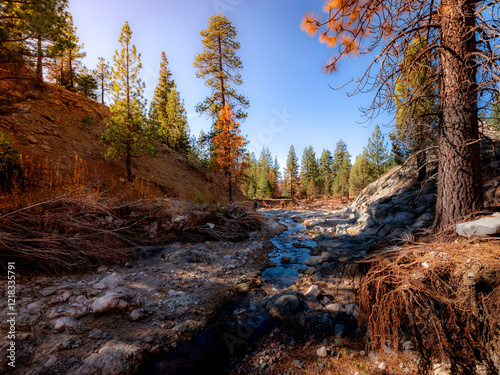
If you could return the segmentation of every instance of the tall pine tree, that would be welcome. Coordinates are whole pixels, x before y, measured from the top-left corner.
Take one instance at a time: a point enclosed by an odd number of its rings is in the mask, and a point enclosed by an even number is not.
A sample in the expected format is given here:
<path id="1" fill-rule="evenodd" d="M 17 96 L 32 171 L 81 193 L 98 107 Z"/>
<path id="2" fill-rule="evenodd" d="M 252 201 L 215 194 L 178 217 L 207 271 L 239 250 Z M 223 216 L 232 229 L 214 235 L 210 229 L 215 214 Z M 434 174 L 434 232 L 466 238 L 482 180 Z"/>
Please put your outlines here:
<path id="1" fill-rule="evenodd" d="M 300 192 L 302 196 L 311 196 L 316 195 L 318 191 L 319 181 L 319 167 L 316 158 L 314 150 L 311 145 L 310 147 L 306 147 L 303 153 L 301 161 L 300 184 Z"/>
<path id="2" fill-rule="evenodd" d="M 363 151 L 363 155 L 370 164 L 372 168 L 373 172 L 373 180 L 378 178 L 387 171 L 390 159 L 387 143 L 385 141 L 385 137 L 382 133 L 379 126 L 377 124 L 374 131 L 372 135 L 368 140 L 368 144 Z"/>
<path id="3" fill-rule="evenodd" d="M 227 18 L 222 14 L 211 16 L 209 27 L 199 33 L 202 38 L 203 52 L 196 56 L 194 66 L 197 70 L 197 77 L 205 80 L 205 85 L 211 89 L 212 93 L 203 102 L 198 104 L 196 108 L 197 112 L 207 114 L 216 119 L 220 111 L 226 104 L 230 104 L 235 109 L 236 117 L 243 120 L 247 115 L 243 110 L 249 107 L 249 102 L 246 97 L 236 92 L 235 86 L 241 85 L 243 81 L 240 71 L 244 68 L 240 59 L 236 54 L 240 48 L 240 44 L 234 40 L 238 34 L 235 28 Z"/>
<path id="4" fill-rule="evenodd" d="M 291 196 L 289 197 L 294 198 L 298 190 L 299 184 L 299 168 L 298 159 L 296 155 L 295 150 L 293 145 L 291 145 L 288 153 L 284 175 L 285 194 Z"/>
<path id="5" fill-rule="evenodd" d="M 325 149 L 322 153 L 320 160 L 319 168 L 320 172 L 321 190 L 322 194 L 326 196 L 331 195 L 332 186 L 333 182 L 333 157 L 330 151 Z"/>
<path id="6" fill-rule="evenodd" d="M 132 166 L 132 158 L 138 154 L 154 154 L 155 150 L 147 134 L 145 124 L 143 91 L 144 87 L 139 77 L 139 73 L 142 66 L 135 45 L 131 44 L 132 31 L 127 21 L 123 26 L 119 41 L 121 45 L 121 51 L 115 50 L 114 65 L 112 69 L 112 94 L 114 102 L 111 107 L 112 115 L 108 122 L 103 136 L 103 140 L 106 146 L 106 156 L 112 158 L 121 157 L 125 159 L 127 179 L 133 181 Z"/>

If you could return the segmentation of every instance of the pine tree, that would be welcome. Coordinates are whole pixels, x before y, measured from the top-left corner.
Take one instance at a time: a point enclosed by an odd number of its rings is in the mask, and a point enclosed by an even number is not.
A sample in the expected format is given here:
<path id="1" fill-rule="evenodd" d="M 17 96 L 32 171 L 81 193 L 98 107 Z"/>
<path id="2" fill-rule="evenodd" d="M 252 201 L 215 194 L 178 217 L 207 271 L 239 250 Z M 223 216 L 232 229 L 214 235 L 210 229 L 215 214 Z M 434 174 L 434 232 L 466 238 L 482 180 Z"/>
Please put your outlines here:
<path id="1" fill-rule="evenodd" d="M 222 110 L 217 125 L 220 131 L 213 139 L 213 142 L 215 146 L 216 159 L 215 160 L 218 166 L 223 170 L 228 182 L 228 190 L 229 202 L 232 202 L 232 190 L 233 178 L 239 175 L 243 158 L 242 148 L 246 142 L 240 134 L 239 125 L 229 104 L 227 104 Z"/>
<path id="2" fill-rule="evenodd" d="M 319 168 L 320 172 L 321 190 L 322 194 L 326 196 L 331 195 L 331 191 L 333 182 L 333 156 L 329 150 L 323 150 L 320 161 Z"/>
<path id="3" fill-rule="evenodd" d="M 257 194 L 257 182 L 258 178 L 257 167 L 257 160 L 254 152 L 246 155 L 245 162 L 246 167 L 245 174 L 244 184 L 241 189 L 246 193 L 247 196 L 251 198 L 255 198 Z"/>
<path id="4" fill-rule="evenodd" d="M 132 157 L 136 154 L 148 154 L 153 155 L 155 151 L 145 129 L 144 104 L 142 95 L 144 87 L 139 78 L 139 72 L 142 67 L 140 56 L 137 52 L 135 45 L 131 45 L 132 32 L 127 21 L 123 26 L 119 41 L 122 48 L 120 52 L 116 51 L 113 59 L 114 63 L 112 70 L 112 94 L 114 102 L 111 108 L 112 115 L 108 122 L 106 129 L 103 135 L 103 140 L 106 146 L 106 157 L 112 158 L 121 157 L 125 159 L 127 179 L 132 182 Z"/>
<path id="5" fill-rule="evenodd" d="M 242 95 L 237 93 L 234 87 L 242 84 L 242 78 L 240 72 L 243 68 L 242 62 L 236 54 L 240 47 L 239 43 L 235 41 L 237 35 L 237 31 L 231 23 L 222 13 L 211 17 L 209 27 L 199 33 L 202 38 L 203 52 L 196 56 L 194 65 L 197 70 L 197 77 L 205 80 L 205 85 L 212 90 L 212 94 L 196 106 L 197 113 L 205 113 L 216 119 L 219 112 L 226 104 L 230 104 L 234 108 L 238 108 L 235 116 L 239 119 L 244 119 L 247 115 L 241 108 L 245 109 L 249 107 L 249 101 Z"/>
<path id="6" fill-rule="evenodd" d="M 272 156 L 268 148 L 263 148 L 257 164 L 257 196 L 261 198 L 271 198 L 273 194 L 270 179 L 270 172 L 272 168 L 272 163 L 273 161 Z"/>
<path id="7" fill-rule="evenodd" d="M 78 93 L 94 100 L 97 100 L 98 83 L 93 72 L 89 71 L 84 65 L 79 74 L 75 78 L 75 83 L 74 91 L 78 92 Z"/>
<path id="8" fill-rule="evenodd" d="M 154 96 L 150 105 L 149 112 L 149 119 L 153 127 L 159 127 L 160 116 L 166 117 L 166 108 L 168 103 L 168 99 L 171 92 L 175 85 L 169 65 L 165 52 L 162 52 L 161 59 L 158 83 L 155 89 Z"/>
<path id="9" fill-rule="evenodd" d="M 350 156 L 347 150 L 346 145 L 341 139 L 337 144 L 334 154 L 333 168 L 335 175 L 333 182 L 333 193 L 342 196 L 349 198 L 349 180 L 351 168 Z"/>
<path id="10" fill-rule="evenodd" d="M 356 160 L 351 170 L 349 181 L 350 192 L 352 195 L 356 195 L 362 190 L 370 183 L 373 181 L 371 165 L 363 155 L 361 155 L 356 158 Z"/>
<path id="11" fill-rule="evenodd" d="M 158 140 L 172 148 L 173 150 L 187 156 L 190 149 L 189 138 L 190 140 L 189 130 L 187 120 L 187 114 L 184 105 L 184 101 L 180 99 L 180 95 L 176 88 L 175 83 L 168 97 L 165 110 L 158 112 L 158 126 L 155 133 Z"/>
<path id="12" fill-rule="evenodd" d="M 70 91 L 74 91 L 75 79 L 83 68 L 81 60 L 86 57 L 86 52 L 83 51 L 83 44 L 79 44 L 79 39 L 76 33 L 77 28 L 74 26 L 72 14 L 67 13 L 66 19 L 62 36 L 59 39 L 51 48 L 52 56 L 51 62 L 48 67 L 48 74 L 50 78 L 58 84 Z"/>
<path id="13" fill-rule="evenodd" d="M 97 66 L 95 72 L 95 77 L 98 83 L 98 87 L 100 91 L 101 103 L 104 104 L 105 102 L 105 93 L 108 87 L 108 82 L 110 78 L 110 67 L 103 57 L 99 57 Z"/>
<path id="14" fill-rule="evenodd" d="M 289 151 L 286 164 L 284 176 L 285 194 L 289 195 L 292 198 L 294 198 L 299 186 L 299 170 L 298 159 L 296 155 L 295 150 L 293 145 L 291 145 Z"/>
<path id="15" fill-rule="evenodd" d="M 373 178 L 376 179 L 383 175 L 387 171 L 388 163 L 390 160 L 387 143 L 385 143 L 385 138 L 381 131 L 379 126 L 377 124 L 371 137 L 369 138 L 367 148 L 366 146 L 363 152 L 363 155 L 373 168 Z"/>
<path id="16" fill-rule="evenodd" d="M 314 150 L 311 145 L 310 147 L 306 147 L 303 153 L 301 161 L 300 184 L 300 191 L 302 196 L 308 196 L 308 192 L 314 192 L 314 194 L 317 192 L 319 183 L 319 169 Z"/>

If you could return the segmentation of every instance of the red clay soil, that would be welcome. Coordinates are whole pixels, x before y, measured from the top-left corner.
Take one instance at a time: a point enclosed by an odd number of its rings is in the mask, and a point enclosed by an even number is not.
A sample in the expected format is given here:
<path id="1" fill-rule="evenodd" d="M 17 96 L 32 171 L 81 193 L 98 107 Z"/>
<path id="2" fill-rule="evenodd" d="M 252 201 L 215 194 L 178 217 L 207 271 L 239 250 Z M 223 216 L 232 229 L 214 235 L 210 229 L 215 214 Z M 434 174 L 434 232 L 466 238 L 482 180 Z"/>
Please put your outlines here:
<path id="1" fill-rule="evenodd" d="M 32 80 L 20 80 L 4 79 L 7 73 L 0 69 L 0 131 L 9 135 L 15 146 L 23 155 L 43 163 L 47 161 L 54 168 L 64 171 L 70 170 L 75 163 L 75 157 L 84 160 L 90 177 L 88 182 L 97 183 L 104 187 L 117 186 L 125 183 L 125 166 L 123 160 L 105 160 L 104 155 L 105 149 L 99 138 L 105 128 L 105 119 L 110 116 L 110 108 L 95 101 L 51 84 L 45 84 L 41 87 L 37 87 Z M 134 176 L 152 185 L 156 191 L 170 197 L 200 201 L 228 201 L 224 177 L 216 173 L 203 171 L 197 162 L 188 161 L 186 157 L 172 151 L 164 145 L 157 143 L 158 156 L 154 158 L 142 156 L 133 159 L 133 172 Z M 233 199 L 238 200 L 246 199 L 240 191 L 235 191 Z"/>

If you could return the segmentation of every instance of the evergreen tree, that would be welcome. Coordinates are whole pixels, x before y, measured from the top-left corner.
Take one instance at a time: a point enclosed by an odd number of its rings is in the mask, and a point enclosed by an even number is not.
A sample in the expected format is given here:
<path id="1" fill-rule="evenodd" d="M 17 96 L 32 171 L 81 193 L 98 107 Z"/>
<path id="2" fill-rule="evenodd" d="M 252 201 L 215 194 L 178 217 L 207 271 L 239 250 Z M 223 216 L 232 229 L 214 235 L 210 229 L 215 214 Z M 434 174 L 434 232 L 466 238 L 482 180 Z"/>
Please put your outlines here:
<path id="1" fill-rule="evenodd" d="M 376 179 L 383 175 L 388 169 L 388 163 L 390 159 L 388 151 L 388 146 L 385 142 L 385 138 L 381 131 L 379 126 L 377 124 L 373 133 L 371 137 L 369 138 L 367 148 L 366 146 L 363 152 L 363 155 L 373 168 L 373 178 Z"/>
<path id="2" fill-rule="evenodd" d="M 335 176 L 333 182 L 333 193 L 342 196 L 349 198 L 349 180 L 351 168 L 350 156 L 347 150 L 346 145 L 341 139 L 337 144 L 334 154 L 333 169 L 335 172 Z"/>
<path id="3" fill-rule="evenodd" d="M 372 174 L 372 169 L 370 164 L 364 156 L 362 154 L 356 158 L 356 160 L 351 170 L 349 181 L 350 193 L 354 195 L 358 194 L 362 190 L 370 183 L 373 181 Z"/>
<path id="4" fill-rule="evenodd" d="M 108 87 L 108 82 L 110 78 L 110 67 L 103 57 L 99 57 L 97 66 L 95 72 L 95 77 L 98 83 L 98 87 L 100 91 L 101 103 L 105 105 L 105 93 Z"/>
<path id="5" fill-rule="evenodd" d="M 326 196 L 331 195 L 331 191 L 333 182 L 333 156 L 329 150 L 323 150 L 321 157 L 319 166 L 320 174 L 321 186 L 321 190 L 322 194 Z"/>
<path id="6" fill-rule="evenodd" d="M 240 134 L 239 125 L 228 103 L 227 105 L 222 109 L 217 126 L 221 131 L 212 139 L 215 146 L 216 158 L 215 160 L 217 164 L 223 170 L 228 181 L 228 190 L 229 202 L 232 202 L 232 190 L 233 178 L 240 175 L 240 171 L 243 157 L 242 148 L 246 142 Z"/>
<path id="7" fill-rule="evenodd" d="M 81 60 L 87 55 L 83 50 L 83 44 L 79 44 L 79 39 L 76 33 L 77 28 L 74 26 L 72 14 L 68 13 L 65 20 L 63 33 L 56 43 L 54 43 L 51 50 L 52 56 L 51 62 L 48 66 L 48 74 L 51 79 L 61 86 L 71 91 L 74 91 L 75 81 L 81 70 L 83 69 Z"/>
<path id="8" fill-rule="evenodd" d="M 132 32 L 127 21 L 123 26 L 119 41 L 122 47 L 120 52 L 116 51 L 113 59 L 114 63 L 112 70 L 112 94 L 114 102 L 111 108 L 112 115 L 109 120 L 103 136 L 103 140 L 106 146 L 106 157 L 121 157 L 125 159 L 127 179 L 132 182 L 132 157 L 137 153 L 153 155 L 155 151 L 146 131 L 145 123 L 143 93 L 144 86 L 139 77 L 139 72 L 142 67 L 140 56 L 137 52 L 135 45 L 131 45 Z"/>
<path id="9" fill-rule="evenodd" d="M 80 94 L 92 99 L 97 100 L 98 83 L 93 73 L 91 72 L 84 66 L 79 74 L 75 78 L 75 86 L 74 90 Z"/>
<path id="10" fill-rule="evenodd" d="M 396 115 L 395 130 L 392 134 L 393 146 L 396 141 L 400 153 L 406 156 L 415 156 L 417 166 L 419 182 L 424 182 L 427 173 L 426 169 L 428 149 L 438 140 L 437 130 L 439 119 L 438 115 L 437 84 L 432 81 L 432 77 L 437 69 L 434 63 L 423 57 L 417 58 L 427 46 L 427 38 L 420 38 L 413 41 L 406 50 L 404 59 L 401 63 L 401 72 L 395 87 L 394 100 L 396 108 Z"/>
<path id="11" fill-rule="evenodd" d="M 258 169 L 257 174 L 257 196 L 261 198 L 272 198 L 273 194 L 272 188 L 270 180 L 270 172 L 272 168 L 272 163 L 273 161 L 272 156 L 268 148 L 263 148 L 257 165 Z"/>
<path id="12" fill-rule="evenodd" d="M 168 60 L 164 51 L 162 52 L 161 59 L 158 83 L 155 89 L 154 96 L 150 105 L 149 112 L 149 119 L 153 127 L 160 127 L 160 116 L 167 117 L 166 112 L 166 108 L 168 103 L 168 99 L 172 89 L 174 88 L 175 84 L 174 80 L 172 78 L 172 73 L 170 70 Z"/>
<path id="13" fill-rule="evenodd" d="M 246 194 L 249 198 L 255 198 L 257 194 L 257 182 L 258 178 L 257 167 L 257 160 L 254 152 L 246 155 L 245 162 L 246 166 L 245 183 L 242 189 Z"/>
<path id="14" fill-rule="evenodd" d="M 284 176 L 285 194 L 290 196 L 293 199 L 298 189 L 299 181 L 299 170 L 298 159 L 296 155 L 295 150 L 293 145 L 291 145 L 288 153 Z"/>
<path id="15" fill-rule="evenodd" d="M 319 169 L 314 150 L 311 145 L 310 147 L 306 147 L 303 153 L 301 161 L 300 184 L 301 184 L 300 191 L 302 196 L 309 196 L 307 192 L 314 192 L 314 196 L 316 194 L 319 183 Z"/>
<path id="16" fill-rule="evenodd" d="M 167 103 L 164 110 L 158 112 L 158 126 L 155 130 L 155 135 L 158 140 L 167 145 L 175 151 L 185 155 L 187 155 L 190 149 L 189 134 L 189 130 L 187 122 L 187 114 L 184 105 L 184 101 L 180 99 L 180 95 L 176 88 L 175 83 L 168 96 Z"/>
<path id="17" fill-rule="evenodd" d="M 194 65 L 197 70 L 197 77 L 205 80 L 205 85 L 211 89 L 212 93 L 203 102 L 198 104 L 196 108 L 198 113 L 204 113 L 211 116 L 215 119 L 222 108 L 228 103 L 234 108 L 238 108 L 235 115 L 239 119 L 244 119 L 247 115 L 241 108 L 245 109 L 249 107 L 249 101 L 242 95 L 237 93 L 234 87 L 242 84 L 242 78 L 240 72 L 243 68 L 240 58 L 236 54 L 240 47 L 239 43 L 235 41 L 237 35 L 237 31 L 231 23 L 222 13 L 211 17 L 209 27 L 199 33 L 202 38 L 203 52 L 196 56 Z"/>

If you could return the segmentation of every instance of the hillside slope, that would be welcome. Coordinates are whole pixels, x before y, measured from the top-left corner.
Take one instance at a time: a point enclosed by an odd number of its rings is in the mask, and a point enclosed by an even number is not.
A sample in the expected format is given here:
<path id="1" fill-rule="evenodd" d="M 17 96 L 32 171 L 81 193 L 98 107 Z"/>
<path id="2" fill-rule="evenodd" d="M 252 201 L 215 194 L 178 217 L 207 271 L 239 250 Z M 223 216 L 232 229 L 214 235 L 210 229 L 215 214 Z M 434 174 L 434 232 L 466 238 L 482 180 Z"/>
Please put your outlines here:
<path id="1" fill-rule="evenodd" d="M 76 156 L 84 161 L 88 169 L 91 182 L 96 182 L 104 186 L 112 186 L 125 182 L 125 166 L 121 160 L 104 160 L 104 147 L 99 139 L 105 127 L 104 120 L 111 114 L 108 107 L 90 99 L 47 83 L 41 88 L 37 88 L 29 81 L 2 80 L 0 70 L 0 131 L 9 134 L 15 146 L 24 155 L 43 163 L 47 161 L 54 167 L 63 171 L 70 170 L 74 164 Z M 197 163 L 188 162 L 186 157 L 171 151 L 165 146 L 157 143 L 158 154 L 156 158 L 142 156 L 133 159 L 133 175 L 152 184 L 157 191 L 171 197 L 193 200 L 211 200 L 223 202 L 227 200 L 222 176 L 201 170 Z M 234 195 L 235 200 L 246 199 L 238 190 Z"/>

